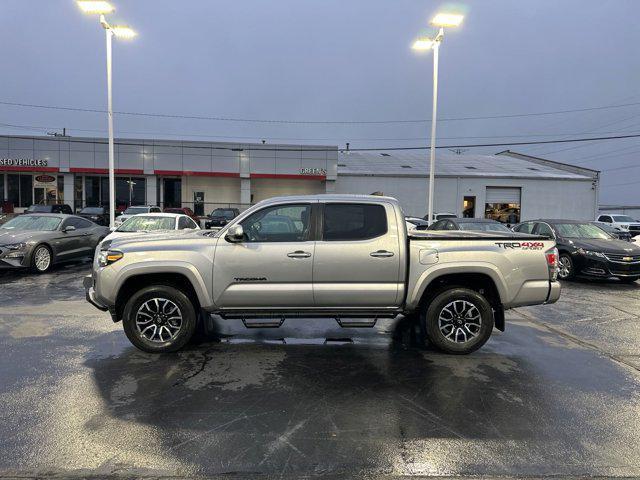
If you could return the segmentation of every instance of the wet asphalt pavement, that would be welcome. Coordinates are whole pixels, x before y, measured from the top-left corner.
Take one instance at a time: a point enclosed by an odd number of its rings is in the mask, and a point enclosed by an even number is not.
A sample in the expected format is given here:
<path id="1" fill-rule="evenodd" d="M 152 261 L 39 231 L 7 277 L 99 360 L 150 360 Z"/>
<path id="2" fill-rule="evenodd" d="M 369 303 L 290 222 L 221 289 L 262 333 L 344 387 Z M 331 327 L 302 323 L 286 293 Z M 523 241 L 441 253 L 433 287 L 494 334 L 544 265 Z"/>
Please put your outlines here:
<path id="1" fill-rule="evenodd" d="M 346 345 L 200 342 L 177 354 L 157 356 L 142 353 L 130 346 L 119 324 L 113 324 L 107 315 L 85 303 L 81 283 L 89 263 L 58 268 L 42 276 L 19 273 L 0 273 L 0 476 L 59 475 L 102 475 L 279 477 L 436 475 L 443 476 L 640 476 L 640 283 L 632 286 L 612 282 L 566 283 L 561 300 L 556 305 L 531 307 L 508 312 L 506 333 L 496 332 L 482 350 L 465 357 L 448 356 L 395 342 Z"/>

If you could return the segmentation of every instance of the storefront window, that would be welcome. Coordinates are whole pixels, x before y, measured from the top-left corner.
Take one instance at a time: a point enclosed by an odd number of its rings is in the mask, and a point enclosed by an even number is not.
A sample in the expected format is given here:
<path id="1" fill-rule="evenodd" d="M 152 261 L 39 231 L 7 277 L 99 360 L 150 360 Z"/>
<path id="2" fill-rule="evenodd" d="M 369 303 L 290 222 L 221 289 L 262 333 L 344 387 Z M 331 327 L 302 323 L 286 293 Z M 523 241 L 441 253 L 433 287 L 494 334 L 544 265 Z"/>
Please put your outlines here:
<path id="1" fill-rule="evenodd" d="M 57 199 L 58 203 L 64 203 L 64 176 L 60 175 L 58 176 L 57 177 Z"/>
<path id="2" fill-rule="evenodd" d="M 520 203 L 485 203 L 485 218 L 497 220 L 497 221 L 508 224 L 513 225 L 520 222 Z"/>
<path id="3" fill-rule="evenodd" d="M 4 174 L 0 174 L 0 204 L 3 203 L 4 199 L 5 199 L 4 184 Z"/>
<path id="4" fill-rule="evenodd" d="M 8 202 L 12 203 L 14 207 L 18 207 L 20 202 L 19 189 L 19 175 L 15 174 L 7 175 L 8 179 L 8 183 L 7 188 L 8 186 L 7 198 Z"/>
<path id="5" fill-rule="evenodd" d="M 115 180 L 115 200 L 116 208 L 120 210 L 124 210 L 130 205 L 146 205 L 146 178 L 117 177 Z M 84 184 L 85 186 L 85 206 L 105 206 L 109 205 L 109 177 L 86 176 Z M 78 186 L 83 184 L 76 179 L 76 202 L 80 205 L 82 194 L 81 189 L 78 193 Z"/>
<path id="6" fill-rule="evenodd" d="M 74 202 L 76 209 L 84 207 L 82 200 L 83 178 L 82 176 L 76 176 L 74 180 Z"/>
<path id="7" fill-rule="evenodd" d="M 29 207 L 33 202 L 33 176 L 30 174 L 9 174 L 7 177 L 8 182 L 7 200 L 15 206 L 13 207 Z"/>
<path id="8" fill-rule="evenodd" d="M 96 177 L 87 176 L 85 179 L 85 206 L 100 206 L 100 177 Z"/>

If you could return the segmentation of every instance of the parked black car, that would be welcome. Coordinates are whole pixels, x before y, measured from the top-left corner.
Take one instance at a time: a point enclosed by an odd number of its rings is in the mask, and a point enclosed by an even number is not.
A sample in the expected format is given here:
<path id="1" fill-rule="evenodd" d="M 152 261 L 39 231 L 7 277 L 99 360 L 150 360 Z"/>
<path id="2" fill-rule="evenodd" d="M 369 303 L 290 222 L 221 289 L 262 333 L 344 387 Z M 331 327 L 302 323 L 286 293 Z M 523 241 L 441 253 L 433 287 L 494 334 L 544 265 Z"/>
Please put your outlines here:
<path id="1" fill-rule="evenodd" d="M 205 223 L 205 229 L 220 228 L 224 226 L 240 214 L 239 209 L 235 208 L 217 208 L 209 215 L 209 219 Z"/>
<path id="2" fill-rule="evenodd" d="M 587 221 L 580 221 L 556 219 L 552 220 L 542 219 L 520 223 L 512 229 L 517 232 L 548 236 L 555 239 L 559 253 L 559 264 L 558 275 L 560 279 L 569 279 L 575 276 L 598 277 L 603 278 L 616 277 L 625 282 L 632 283 L 640 278 L 640 247 L 630 242 L 618 240 L 600 228 Z"/>
<path id="3" fill-rule="evenodd" d="M 84 218 L 90 220 L 99 225 L 108 226 L 110 221 L 110 217 L 108 209 L 104 207 L 85 207 L 78 212 L 77 215 Z"/>
<path id="4" fill-rule="evenodd" d="M 626 241 L 631 242 L 633 237 L 633 236 L 629 230 L 625 230 L 621 228 L 613 226 L 608 223 L 597 221 L 593 221 L 589 223 L 591 223 L 602 229 L 611 235 L 615 238 Z"/>
<path id="5" fill-rule="evenodd" d="M 32 205 L 27 208 L 24 213 L 48 213 L 65 214 L 72 215 L 73 212 L 70 206 L 65 204 L 61 204 L 43 205 L 38 204 L 36 205 Z"/>
<path id="6" fill-rule="evenodd" d="M 511 232 L 511 230 L 501 223 L 492 219 L 468 218 L 447 218 L 434 222 L 430 227 L 429 225 L 428 230 L 463 230 L 472 231 L 495 232 Z"/>

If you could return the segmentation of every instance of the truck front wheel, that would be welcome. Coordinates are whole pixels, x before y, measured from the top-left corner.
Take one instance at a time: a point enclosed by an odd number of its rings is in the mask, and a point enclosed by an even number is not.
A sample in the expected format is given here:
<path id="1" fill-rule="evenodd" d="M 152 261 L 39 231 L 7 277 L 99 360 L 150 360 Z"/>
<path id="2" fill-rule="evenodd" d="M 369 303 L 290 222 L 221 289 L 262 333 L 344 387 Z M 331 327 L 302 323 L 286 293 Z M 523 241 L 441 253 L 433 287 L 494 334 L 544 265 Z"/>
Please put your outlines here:
<path id="1" fill-rule="evenodd" d="M 172 286 L 162 285 L 151 285 L 140 290 L 133 294 L 127 302 L 123 312 L 123 325 L 125 333 L 130 341 L 140 350 L 151 353 L 174 352 L 183 347 L 192 337 L 196 328 L 196 312 L 192 302 L 185 293 Z"/>
<path id="2" fill-rule="evenodd" d="M 423 330 L 430 343 L 440 350 L 452 354 L 468 354 L 480 348 L 490 337 L 494 323 L 493 312 L 491 306 L 484 296 L 473 290 L 460 287 L 455 287 L 439 293 L 427 306 L 421 316 Z"/>

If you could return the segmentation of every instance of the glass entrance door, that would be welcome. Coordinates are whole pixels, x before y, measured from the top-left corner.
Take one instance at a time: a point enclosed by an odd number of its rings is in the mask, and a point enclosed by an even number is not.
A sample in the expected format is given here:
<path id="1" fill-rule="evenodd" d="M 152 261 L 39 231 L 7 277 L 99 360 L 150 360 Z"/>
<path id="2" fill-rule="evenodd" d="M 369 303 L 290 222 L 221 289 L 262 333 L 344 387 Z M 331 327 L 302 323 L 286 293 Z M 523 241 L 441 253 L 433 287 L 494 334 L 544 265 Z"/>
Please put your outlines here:
<path id="1" fill-rule="evenodd" d="M 164 208 L 173 207 L 181 207 L 181 179 L 166 178 L 162 181 L 164 182 L 163 206 Z"/>

